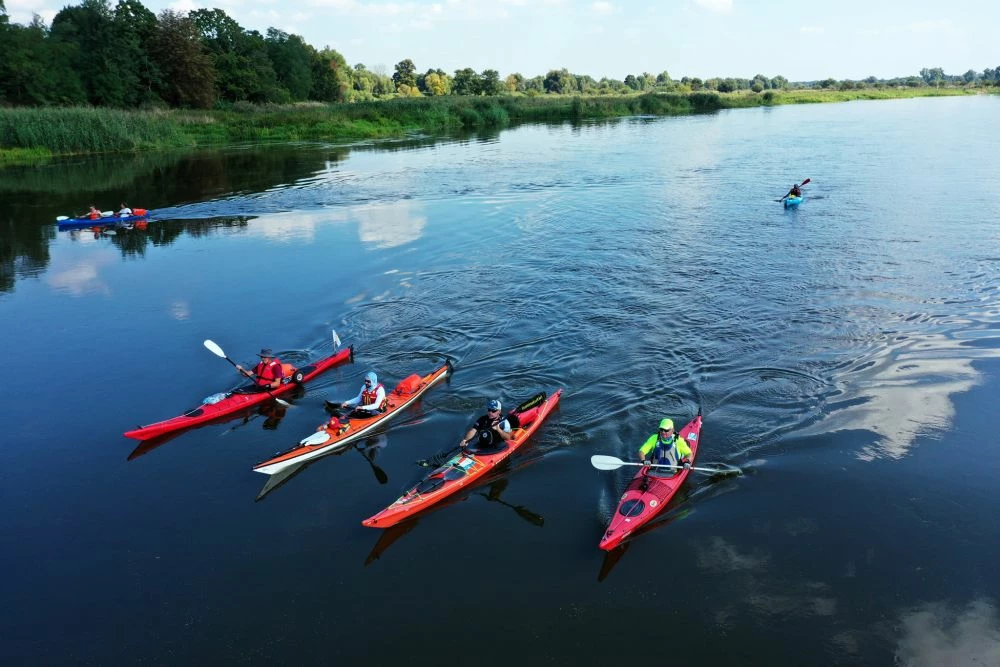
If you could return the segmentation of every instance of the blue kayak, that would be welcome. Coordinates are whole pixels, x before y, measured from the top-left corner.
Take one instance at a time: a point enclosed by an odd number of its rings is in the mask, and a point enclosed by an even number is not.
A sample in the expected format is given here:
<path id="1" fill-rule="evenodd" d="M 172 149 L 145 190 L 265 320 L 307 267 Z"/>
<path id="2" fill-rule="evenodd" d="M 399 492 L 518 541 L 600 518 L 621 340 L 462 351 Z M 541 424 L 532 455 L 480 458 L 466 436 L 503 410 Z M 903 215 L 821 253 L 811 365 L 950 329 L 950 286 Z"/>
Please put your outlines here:
<path id="1" fill-rule="evenodd" d="M 149 211 L 145 211 L 140 215 L 136 215 L 120 217 L 115 215 L 96 218 L 83 217 L 79 218 L 68 218 L 57 221 L 59 231 L 64 230 L 84 228 L 126 225 L 147 220 L 149 216 Z"/>
<path id="2" fill-rule="evenodd" d="M 796 196 L 798 197 L 788 196 L 784 201 L 784 206 L 786 209 L 796 207 L 803 202 L 803 196 Z"/>

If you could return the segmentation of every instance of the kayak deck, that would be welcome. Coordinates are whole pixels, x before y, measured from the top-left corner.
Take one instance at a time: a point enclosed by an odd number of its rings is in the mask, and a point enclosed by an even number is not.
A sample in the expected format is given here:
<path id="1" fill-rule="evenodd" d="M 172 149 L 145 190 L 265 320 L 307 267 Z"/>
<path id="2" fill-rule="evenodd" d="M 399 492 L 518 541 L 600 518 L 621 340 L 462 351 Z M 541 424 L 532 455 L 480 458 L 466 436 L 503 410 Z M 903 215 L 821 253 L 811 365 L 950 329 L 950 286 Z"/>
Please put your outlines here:
<path id="1" fill-rule="evenodd" d="M 375 528 L 387 528 L 408 519 L 433 506 L 462 489 L 470 486 L 488 472 L 505 461 L 526 442 L 545 420 L 558 403 L 563 390 L 559 389 L 537 406 L 516 414 L 521 425 L 512 431 L 512 437 L 497 451 L 486 453 L 460 451 L 414 486 L 388 507 L 363 521 L 362 525 Z"/>
<path id="2" fill-rule="evenodd" d="M 796 207 L 804 201 L 802 196 L 797 197 L 787 197 L 784 201 L 784 206 L 786 209 Z"/>
<path id="3" fill-rule="evenodd" d="M 147 440 L 175 431 L 201 425 L 214 420 L 241 412 L 253 406 L 291 391 L 300 384 L 307 382 L 333 366 L 353 359 L 353 346 L 341 350 L 328 357 L 313 362 L 295 370 L 302 375 L 301 382 L 294 382 L 288 376 L 280 387 L 269 392 L 238 393 L 230 392 L 217 402 L 202 404 L 176 417 L 126 431 L 124 436 L 138 440 Z"/>
<path id="4" fill-rule="evenodd" d="M 406 380 L 387 395 L 387 407 L 385 412 L 375 414 L 370 418 L 352 417 L 346 429 L 339 432 L 331 432 L 328 428 L 317 432 L 303 439 L 294 447 L 254 466 L 254 471 L 270 475 L 274 474 L 290 466 L 300 465 L 305 462 L 338 450 L 350 443 L 370 433 L 386 423 L 407 407 L 413 404 L 428 390 L 454 372 L 450 361 L 431 373 L 419 378 L 419 384 L 408 392 L 404 385 Z"/>
<path id="5" fill-rule="evenodd" d="M 142 215 L 136 215 L 120 217 L 118 216 L 103 216 L 95 219 L 87 218 L 71 218 L 57 221 L 59 231 L 66 230 L 84 228 L 112 226 L 128 224 L 147 220 L 149 216 L 149 212 Z"/>
<path id="6" fill-rule="evenodd" d="M 674 475 L 671 469 L 659 468 L 641 468 L 632 479 L 619 501 L 612 519 L 602 538 L 599 547 L 604 550 L 610 550 L 616 547 L 631 534 L 658 515 L 666 506 L 685 481 L 690 471 L 682 469 Z M 691 461 L 694 461 L 697 454 L 702 420 L 700 413 L 680 431 L 680 436 L 686 439 L 692 451 Z"/>

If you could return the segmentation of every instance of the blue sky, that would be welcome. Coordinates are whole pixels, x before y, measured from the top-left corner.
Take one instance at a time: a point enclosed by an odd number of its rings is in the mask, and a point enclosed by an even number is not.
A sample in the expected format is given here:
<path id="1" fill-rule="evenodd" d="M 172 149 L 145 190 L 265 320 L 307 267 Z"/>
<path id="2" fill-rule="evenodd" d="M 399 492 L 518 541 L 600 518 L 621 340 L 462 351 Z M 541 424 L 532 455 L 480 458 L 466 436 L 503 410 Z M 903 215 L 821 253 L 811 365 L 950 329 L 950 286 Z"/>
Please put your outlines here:
<path id="1" fill-rule="evenodd" d="M 220 7 L 245 27 L 264 31 L 270 26 L 300 35 L 315 47 L 331 46 L 343 54 L 350 64 L 363 63 L 370 68 L 382 65 L 390 74 L 396 62 L 410 57 L 420 71 L 438 67 L 450 73 L 464 67 L 535 76 L 564 66 L 574 73 L 623 79 L 627 73 L 668 71 L 673 77 L 783 75 L 792 80 L 814 80 L 828 77 L 860 79 L 870 75 L 886 78 L 916 74 L 923 67 L 941 67 L 951 75 L 1000 65 L 1000 49 L 992 33 L 1000 23 L 1000 3 L 996 0 L 905 1 L 853 0 L 662 0 L 658 2 L 615 0 L 146 0 L 143 4 L 153 11 Z M 5 0 L 12 21 L 26 24 L 36 12 L 49 22 L 59 8 L 77 2 L 45 0 Z"/>

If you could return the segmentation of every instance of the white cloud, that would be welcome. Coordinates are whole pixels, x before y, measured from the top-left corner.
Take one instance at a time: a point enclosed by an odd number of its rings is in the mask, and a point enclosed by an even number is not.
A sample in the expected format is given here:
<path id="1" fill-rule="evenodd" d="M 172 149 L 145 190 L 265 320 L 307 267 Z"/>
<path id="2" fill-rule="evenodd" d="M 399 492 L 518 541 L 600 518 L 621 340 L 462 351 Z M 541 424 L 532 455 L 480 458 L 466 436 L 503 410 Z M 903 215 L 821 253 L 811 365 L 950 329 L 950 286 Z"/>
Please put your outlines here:
<path id="1" fill-rule="evenodd" d="M 615 7 L 609 2 L 602 0 L 591 3 L 592 12 L 593 11 L 598 14 L 607 15 L 612 13 L 615 11 Z"/>
<path id="2" fill-rule="evenodd" d="M 799 30 L 800 34 L 807 34 L 816 35 L 824 33 L 824 28 L 819 26 L 801 26 Z"/>
<path id="3" fill-rule="evenodd" d="M 721 13 L 723 14 L 731 12 L 733 5 L 733 0 L 695 0 L 697 5 L 702 8 L 715 13 Z"/>
<path id="4" fill-rule="evenodd" d="M 169 9 L 179 12 L 187 13 L 202 8 L 192 0 L 178 0 L 169 5 Z"/>

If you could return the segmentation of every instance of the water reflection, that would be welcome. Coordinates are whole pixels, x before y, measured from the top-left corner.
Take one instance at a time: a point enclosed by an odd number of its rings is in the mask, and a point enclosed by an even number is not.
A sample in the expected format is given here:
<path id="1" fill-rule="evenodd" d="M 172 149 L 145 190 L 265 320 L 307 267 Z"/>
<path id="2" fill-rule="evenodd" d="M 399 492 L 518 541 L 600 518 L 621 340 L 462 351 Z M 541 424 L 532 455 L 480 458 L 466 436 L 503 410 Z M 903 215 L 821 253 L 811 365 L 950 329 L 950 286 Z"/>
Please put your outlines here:
<path id="1" fill-rule="evenodd" d="M 945 602 L 929 603 L 902 613 L 899 620 L 901 635 L 898 640 L 896 651 L 896 663 L 908 667 L 938 667 L 944 665 L 1000 665 L 1000 620 L 995 603 L 989 598 L 978 598 L 969 603 L 964 610 L 956 610 L 952 605 Z"/>

